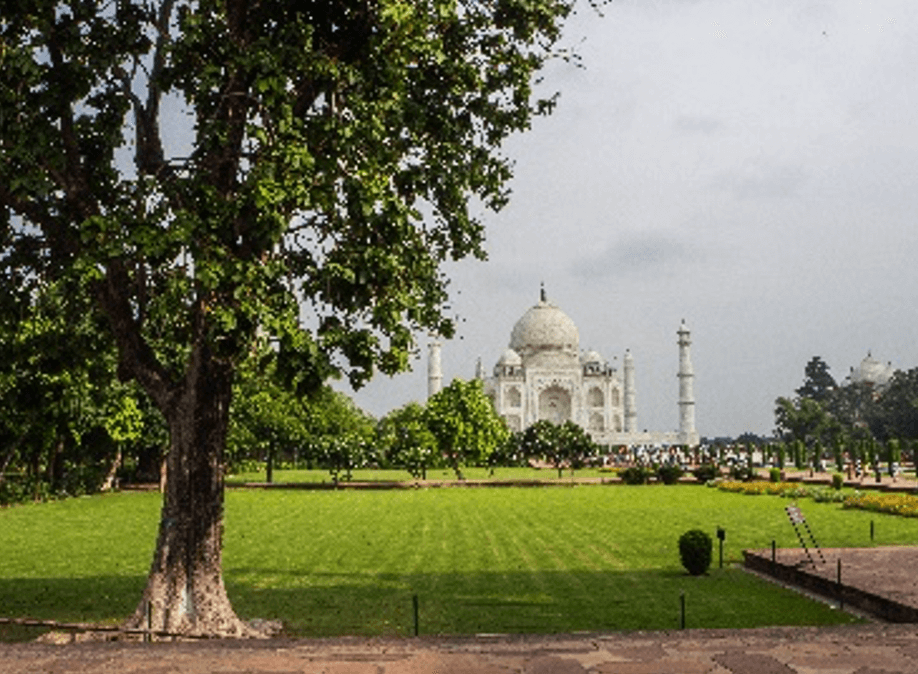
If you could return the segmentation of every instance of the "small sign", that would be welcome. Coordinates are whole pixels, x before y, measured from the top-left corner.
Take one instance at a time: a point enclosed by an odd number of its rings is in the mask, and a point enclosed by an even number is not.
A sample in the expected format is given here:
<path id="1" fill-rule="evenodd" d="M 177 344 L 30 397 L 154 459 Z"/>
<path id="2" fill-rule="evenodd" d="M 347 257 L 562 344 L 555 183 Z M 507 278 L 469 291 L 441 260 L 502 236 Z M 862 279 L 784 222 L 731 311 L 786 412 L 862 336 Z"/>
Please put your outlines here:
<path id="1" fill-rule="evenodd" d="M 806 522 L 806 520 L 802 512 L 799 507 L 795 506 L 786 506 L 785 510 L 792 524 L 802 524 Z"/>

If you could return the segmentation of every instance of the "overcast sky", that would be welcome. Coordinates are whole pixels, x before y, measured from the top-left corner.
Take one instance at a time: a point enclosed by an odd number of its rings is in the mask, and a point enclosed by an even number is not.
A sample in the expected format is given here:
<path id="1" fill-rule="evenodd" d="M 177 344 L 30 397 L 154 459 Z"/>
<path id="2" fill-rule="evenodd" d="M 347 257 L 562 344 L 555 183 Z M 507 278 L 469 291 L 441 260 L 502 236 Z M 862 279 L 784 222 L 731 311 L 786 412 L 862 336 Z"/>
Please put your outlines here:
<path id="1" fill-rule="evenodd" d="M 562 93 L 556 112 L 506 147 L 516 164 L 512 203 L 498 214 L 486 215 L 490 261 L 450 265 L 454 311 L 460 318 L 458 338 L 443 345 L 444 377 L 472 377 L 478 356 L 489 372 L 508 343 L 512 326 L 536 300 L 543 280 L 549 297 L 578 324 L 583 349 L 594 349 L 619 366 L 626 347 L 635 355 L 639 429 L 674 430 L 678 424 L 676 331 L 683 317 L 692 330 L 697 429 L 703 437 L 772 431 L 774 399 L 800 386 L 806 361 L 819 354 L 839 380 L 868 353 L 903 369 L 918 366 L 915 303 L 918 275 L 918 123 L 918 2 L 908 0 L 614 0 L 601 18 L 585 7 L 568 25 L 566 39 L 583 57 L 584 69 L 557 62 L 547 72 L 546 85 Z M 406 402 L 426 398 L 426 358 L 409 375 L 376 380 L 354 396 L 359 406 L 378 416 Z"/>

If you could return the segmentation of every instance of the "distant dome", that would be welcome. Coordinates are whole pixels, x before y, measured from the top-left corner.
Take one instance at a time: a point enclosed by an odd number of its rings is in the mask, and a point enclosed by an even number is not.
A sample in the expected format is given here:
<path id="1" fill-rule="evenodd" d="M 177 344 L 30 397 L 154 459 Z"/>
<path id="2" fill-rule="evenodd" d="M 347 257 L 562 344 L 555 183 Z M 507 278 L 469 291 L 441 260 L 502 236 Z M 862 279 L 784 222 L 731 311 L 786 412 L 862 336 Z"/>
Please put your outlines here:
<path id="1" fill-rule="evenodd" d="M 573 321 L 562 311 L 544 298 L 526 312 L 515 325 L 511 333 L 510 348 L 518 353 L 527 365 L 560 365 L 572 361 L 577 364 L 579 348 L 579 333 Z M 539 363 L 529 361 L 536 356 Z"/>
<path id="2" fill-rule="evenodd" d="M 857 368 L 852 368 L 849 376 L 849 380 L 854 383 L 864 383 L 873 385 L 878 387 L 882 387 L 888 384 L 895 370 L 891 363 L 884 364 L 877 360 L 869 353 L 861 362 Z"/>
<path id="3" fill-rule="evenodd" d="M 520 366 L 522 362 L 520 355 L 512 349 L 508 348 L 502 354 L 497 364 L 501 366 Z"/>
<path id="4" fill-rule="evenodd" d="M 581 358 L 581 363 L 585 365 L 588 364 L 594 364 L 605 365 L 605 360 L 599 353 L 594 350 L 589 350 L 584 353 Z"/>

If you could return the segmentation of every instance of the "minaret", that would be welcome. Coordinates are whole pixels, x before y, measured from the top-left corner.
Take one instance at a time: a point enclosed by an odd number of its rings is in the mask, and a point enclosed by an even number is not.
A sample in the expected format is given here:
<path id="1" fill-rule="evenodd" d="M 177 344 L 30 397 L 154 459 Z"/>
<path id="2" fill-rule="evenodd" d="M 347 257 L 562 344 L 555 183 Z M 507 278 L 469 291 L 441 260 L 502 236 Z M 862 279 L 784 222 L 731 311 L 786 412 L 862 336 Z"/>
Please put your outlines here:
<path id="1" fill-rule="evenodd" d="M 626 350 L 624 357 L 623 369 L 624 383 L 624 398 L 623 402 L 624 408 L 624 431 L 627 433 L 634 433 L 637 429 L 637 416 L 635 398 L 635 388 L 634 365 L 633 358 L 629 350 Z"/>
<path id="2" fill-rule="evenodd" d="M 441 364 L 441 344 L 434 335 L 428 345 L 429 350 L 428 369 L 428 398 L 432 397 L 441 390 L 443 378 Z"/>
<path id="3" fill-rule="evenodd" d="M 690 356 L 690 332 L 683 320 L 677 333 L 679 350 L 679 403 L 680 419 L 679 430 L 680 434 L 688 442 L 690 436 L 695 435 L 695 404 L 693 392 L 693 384 L 694 374 Z"/>
<path id="4" fill-rule="evenodd" d="M 475 378 L 479 380 L 484 381 L 485 377 L 485 372 L 481 357 L 480 356 L 477 360 L 475 374 Z"/>

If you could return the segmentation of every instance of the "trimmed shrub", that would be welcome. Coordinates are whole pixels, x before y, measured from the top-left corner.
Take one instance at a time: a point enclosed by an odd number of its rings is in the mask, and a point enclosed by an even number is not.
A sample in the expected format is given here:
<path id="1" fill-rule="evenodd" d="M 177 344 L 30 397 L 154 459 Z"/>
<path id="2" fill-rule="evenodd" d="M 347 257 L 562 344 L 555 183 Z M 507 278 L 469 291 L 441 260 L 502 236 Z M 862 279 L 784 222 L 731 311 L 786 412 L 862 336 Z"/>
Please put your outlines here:
<path id="1" fill-rule="evenodd" d="M 703 531 L 695 529 L 685 532 L 679 539 L 679 549 L 681 562 L 690 575 L 697 576 L 706 573 L 711 564 L 713 543 L 711 537 Z"/>
<path id="2" fill-rule="evenodd" d="M 830 503 L 844 503 L 847 497 L 847 495 L 839 490 L 832 489 L 828 487 L 823 487 L 821 488 L 813 489 L 809 495 L 815 502 Z"/>
<path id="3" fill-rule="evenodd" d="M 777 483 L 781 481 L 781 468 L 774 467 L 769 470 L 769 480 L 773 483 Z"/>
<path id="4" fill-rule="evenodd" d="M 844 474 L 837 472 L 832 474 L 832 487 L 836 490 L 841 490 L 844 485 Z"/>
<path id="5" fill-rule="evenodd" d="M 637 485 L 646 484 L 649 478 L 652 473 L 648 470 L 639 466 L 631 467 L 619 471 L 618 476 L 625 484 L 632 485 Z"/>
<path id="6" fill-rule="evenodd" d="M 683 474 L 683 470 L 678 465 L 668 465 L 664 466 L 660 466 L 657 470 L 657 478 L 663 483 L 669 485 L 676 484 Z"/>
<path id="7" fill-rule="evenodd" d="M 730 469 L 730 478 L 737 480 L 749 480 L 753 478 L 753 471 L 751 466 L 744 463 L 736 463 Z"/>
<path id="8" fill-rule="evenodd" d="M 695 468 L 692 472 L 692 474 L 698 482 L 706 483 L 714 479 L 719 476 L 719 470 L 715 464 L 711 463 L 705 463 Z"/>

